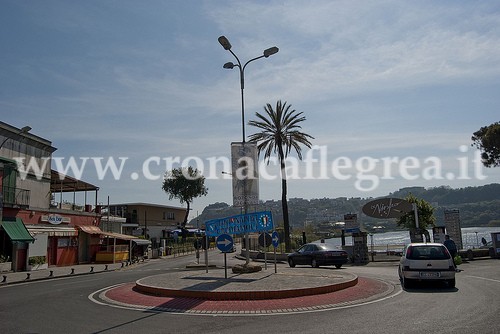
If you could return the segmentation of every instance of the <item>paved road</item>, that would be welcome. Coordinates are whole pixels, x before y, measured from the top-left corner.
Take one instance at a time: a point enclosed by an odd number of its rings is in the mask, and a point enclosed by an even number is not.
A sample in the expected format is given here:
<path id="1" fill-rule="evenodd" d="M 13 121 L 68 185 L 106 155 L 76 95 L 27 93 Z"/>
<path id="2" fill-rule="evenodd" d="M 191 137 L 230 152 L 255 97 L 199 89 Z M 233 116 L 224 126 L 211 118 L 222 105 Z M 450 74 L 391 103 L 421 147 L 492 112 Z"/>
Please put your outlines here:
<path id="1" fill-rule="evenodd" d="M 341 270 L 372 278 L 382 279 L 394 285 L 396 294 L 390 298 L 373 303 L 344 307 L 326 311 L 276 315 L 272 316 L 233 316 L 229 317 L 160 313 L 154 313 L 117 308 L 96 304 L 89 300 L 89 295 L 100 289 L 116 284 L 134 281 L 141 277 L 183 269 L 187 262 L 193 262 L 193 256 L 171 259 L 155 260 L 119 271 L 12 285 L 0 287 L 0 324 L 2 333 L 193 333 L 299 333 L 421 333 L 425 332 L 440 333 L 500 333 L 497 319 L 500 309 L 500 262 L 496 260 L 475 261 L 461 265 L 462 271 L 457 278 L 457 288 L 452 290 L 436 286 L 429 286 L 402 292 L 397 278 L 396 265 L 389 263 L 378 263 L 365 266 L 347 266 Z M 210 261 L 222 263 L 222 256 Z"/>

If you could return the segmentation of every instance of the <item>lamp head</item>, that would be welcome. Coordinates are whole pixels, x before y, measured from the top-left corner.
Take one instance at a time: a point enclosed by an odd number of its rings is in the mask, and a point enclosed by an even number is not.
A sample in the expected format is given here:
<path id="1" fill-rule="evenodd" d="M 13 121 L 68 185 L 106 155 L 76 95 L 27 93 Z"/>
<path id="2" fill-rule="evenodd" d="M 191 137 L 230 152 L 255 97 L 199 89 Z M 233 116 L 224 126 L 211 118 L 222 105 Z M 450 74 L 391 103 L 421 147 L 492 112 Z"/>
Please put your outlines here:
<path id="1" fill-rule="evenodd" d="M 230 50 L 232 46 L 231 45 L 228 39 L 224 36 L 220 36 L 218 39 L 218 40 L 222 47 L 226 50 Z"/>
<path id="2" fill-rule="evenodd" d="M 228 62 L 224 64 L 223 67 L 223 68 L 228 69 L 233 69 L 234 67 L 236 65 L 231 62 Z"/>
<path id="3" fill-rule="evenodd" d="M 263 54 L 266 58 L 272 55 L 277 53 L 279 50 L 279 48 L 275 46 L 270 48 L 269 48 L 265 50 L 264 50 Z"/>
<path id="4" fill-rule="evenodd" d="M 25 127 L 21 128 L 21 133 L 25 133 L 29 132 L 32 128 L 29 126 L 23 126 Z"/>

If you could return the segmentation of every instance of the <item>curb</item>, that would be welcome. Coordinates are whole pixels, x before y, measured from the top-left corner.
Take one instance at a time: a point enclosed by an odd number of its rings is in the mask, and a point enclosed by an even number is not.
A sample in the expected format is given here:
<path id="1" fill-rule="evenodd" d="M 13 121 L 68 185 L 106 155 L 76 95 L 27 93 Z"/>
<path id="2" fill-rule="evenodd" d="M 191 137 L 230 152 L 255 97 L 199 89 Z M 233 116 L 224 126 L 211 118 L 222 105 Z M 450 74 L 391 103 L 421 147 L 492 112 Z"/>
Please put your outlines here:
<path id="1" fill-rule="evenodd" d="M 309 296 L 334 292 L 342 290 L 357 285 L 358 281 L 358 275 L 353 278 L 343 282 L 328 285 L 313 287 L 292 289 L 276 290 L 242 291 L 199 291 L 183 289 L 172 289 L 143 284 L 138 280 L 135 284 L 133 290 L 140 293 L 161 297 L 184 298 L 194 298 L 208 300 L 256 300 L 289 298 L 298 297 Z"/>

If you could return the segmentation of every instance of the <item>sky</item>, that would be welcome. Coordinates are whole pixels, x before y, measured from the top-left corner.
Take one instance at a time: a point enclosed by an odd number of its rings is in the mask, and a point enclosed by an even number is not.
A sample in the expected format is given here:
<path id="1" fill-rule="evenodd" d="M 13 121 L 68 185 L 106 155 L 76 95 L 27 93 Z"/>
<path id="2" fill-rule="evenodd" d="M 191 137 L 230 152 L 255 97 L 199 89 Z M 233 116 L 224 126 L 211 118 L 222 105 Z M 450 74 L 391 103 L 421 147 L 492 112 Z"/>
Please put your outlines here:
<path id="1" fill-rule="evenodd" d="M 237 60 L 217 42 L 219 36 L 226 35 L 241 63 L 262 55 L 263 50 L 277 46 L 279 53 L 253 61 L 245 67 L 244 80 L 245 124 L 266 106 L 281 100 L 306 117 L 301 130 L 313 136 L 311 149 L 302 147 L 303 161 L 299 162 L 294 152 L 290 153 L 288 189 L 288 198 L 378 197 L 411 186 L 460 188 L 500 182 L 500 168 L 482 168 L 470 136 L 480 128 L 500 121 L 500 3 L 493 1 L 236 1 L 232 0 L 194 1 L 31 1 L 1 0 L 0 5 L 0 113 L 2 121 L 20 128 L 31 125 L 31 133 L 51 141 L 56 149 L 52 168 L 99 186 L 98 203 L 127 203 L 143 202 L 183 207 L 177 199 L 170 200 L 161 188 L 165 170 L 189 164 L 203 171 L 209 195 L 193 200 L 190 218 L 195 217 L 207 205 L 218 202 L 232 203 L 231 181 L 227 164 L 210 162 L 230 159 L 230 143 L 242 141 L 241 91 L 239 71 L 222 68 L 224 63 Z M 260 200 L 278 200 L 282 197 L 279 171 L 272 161 L 261 165 Z M 112 161 L 117 166 L 116 173 L 99 171 L 99 165 Z M 247 136 L 258 131 L 246 124 L 245 129 Z M 69 169 L 71 158 L 78 170 Z"/>

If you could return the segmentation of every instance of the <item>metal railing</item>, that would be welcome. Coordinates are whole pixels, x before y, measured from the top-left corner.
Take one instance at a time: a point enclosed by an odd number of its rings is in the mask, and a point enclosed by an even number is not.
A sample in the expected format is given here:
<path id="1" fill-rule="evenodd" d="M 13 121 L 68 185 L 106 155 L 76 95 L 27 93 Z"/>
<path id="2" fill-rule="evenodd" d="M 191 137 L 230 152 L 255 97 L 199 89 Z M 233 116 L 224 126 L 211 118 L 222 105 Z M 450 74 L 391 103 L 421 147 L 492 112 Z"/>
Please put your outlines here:
<path id="1" fill-rule="evenodd" d="M 3 205 L 8 206 L 29 207 L 30 197 L 30 190 L 6 186 L 2 186 L 3 200 Z"/>

